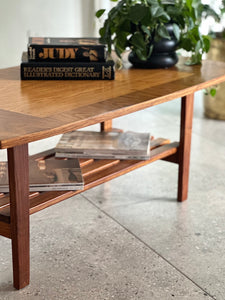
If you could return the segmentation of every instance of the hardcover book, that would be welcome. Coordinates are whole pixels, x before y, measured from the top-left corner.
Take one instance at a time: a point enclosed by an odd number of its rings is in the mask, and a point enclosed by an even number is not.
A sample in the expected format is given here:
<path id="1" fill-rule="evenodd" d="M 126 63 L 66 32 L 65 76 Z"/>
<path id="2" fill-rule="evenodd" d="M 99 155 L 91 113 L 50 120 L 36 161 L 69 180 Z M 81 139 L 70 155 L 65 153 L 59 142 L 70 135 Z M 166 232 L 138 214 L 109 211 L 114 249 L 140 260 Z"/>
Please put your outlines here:
<path id="1" fill-rule="evenodd" d="M 26 52 L 24 52 L 22 58 L 22 62 L 20 66 L 21 78 L 23 80 L 114 80 L 114 61 L 100 62 L 47 62 L 34 62 L 28 61 Z"/>
<path id="2" fill-rule="evenodd" d="M 44 160 L 29 160 L 29 173 L 30 191 L 40 191 L 63 190 L 82 190 L 84 187 L 84 183 L 78 159 L 69 159 L 67 160 L 57 159 L 54 157 Z M 8 177 L 8 162 L 0 162 L 0 192 L 9 192 Z"/>
<path id="3" fill-rule="evenodd" d="M 82 131 L 75 131 L 73 132 L 67 133 L 62 136 L 56 147 L 56 157 L 75 157 L 84 158 L 107 159 L 137 159 L 144 160 L 149 159 L 150 155 L 150 133 L 124 132 L 104 132 Z"/>
<path id="4" fill-rule="evenodd" d="M 84 61 L 89 62 L 93 61 L 104 62 L 106 59 L 106 49 L 105 45 L 100 43 L 98 38 L 63 38 L 41 37 L 30 37 L 28 45 L 28 57 L 29 61 Z"/>

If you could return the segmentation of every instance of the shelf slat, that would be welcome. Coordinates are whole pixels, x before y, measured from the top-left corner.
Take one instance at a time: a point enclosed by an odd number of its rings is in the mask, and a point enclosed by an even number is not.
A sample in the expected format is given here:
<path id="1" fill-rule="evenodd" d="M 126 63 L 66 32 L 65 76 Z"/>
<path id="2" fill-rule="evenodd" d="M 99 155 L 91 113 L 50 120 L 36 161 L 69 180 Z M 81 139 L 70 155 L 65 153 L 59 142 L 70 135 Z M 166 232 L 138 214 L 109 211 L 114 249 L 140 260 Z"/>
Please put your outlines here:
<path id="1" fill-rule="evenodd" d="M 3 193 L 4 197 L 1 197 L 0 200 L 0 212 L 3 208 L 4 209 L 9 206 L 9 194 L 7 193 L 4 195 Z M 37 192 L 31 192 L 29 195 L 29 197 L 30 199 L 39 195 L 41 193 Z"/>
<path id="2" fill-rule="evenodd" d="M 32 214 L 66 199 L 89 189 L 117 177 L 127 173 L 140 167 L 148 164 L 157 160 L 166 158 L 175 155 L 178 151 L 179 142 L 170 143 L 170 141 L 166 139 L 159 138 L 151 141 L 151 145 L 150 160 L 108 160 L 104 159 L 100 160 L 86 159 L 81 159 L 80 163 L 85 184 L 84 190 L 70 191 L 52 191 L 36 193 L 30 193 L 30 214 Z M 0 221 L 7 223 L 10 223 L 10 213 L 9 196 L 7 193 L 6 197 L 0 198 Z M 34 155 L 35 159 L 44 158 L 43 154 L 38 155 Z M 48 157 L 52 156 L 49 150 L 47 153 Z"/>
<path id="3" fill-rule="evenodd" d="M 115 178 L 143 166 L 165 157 L 173 154 L 177 152 L 178 143 L 175 143 L 177 142 L 166 145 L 164 145 L 151 151 L 151 155 L 149 160 L 124 160 L 120 161 L 120 163 L 108 169 L 107 169 L 102 172 L 98 172 L 93 175 L 88 175 L 84 174 L 85 184 L 85 189 L 89 189 L 100 184 Z"/>

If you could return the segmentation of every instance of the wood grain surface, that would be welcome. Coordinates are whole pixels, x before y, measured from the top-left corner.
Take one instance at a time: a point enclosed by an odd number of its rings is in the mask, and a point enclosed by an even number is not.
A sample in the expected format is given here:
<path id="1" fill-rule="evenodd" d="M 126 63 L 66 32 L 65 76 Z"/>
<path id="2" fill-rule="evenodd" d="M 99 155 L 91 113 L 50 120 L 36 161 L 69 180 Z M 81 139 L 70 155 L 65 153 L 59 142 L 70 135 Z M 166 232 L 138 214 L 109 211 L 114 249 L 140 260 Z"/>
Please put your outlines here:
<path id="1" fill-rule="evenodd" d="M 0 220 L 0 235 L 11 239 L 11 233 L 10 224 L 8 224 L 4 222 L 1 222 Z"/>
<path id="2" fill-rule="evenodd" d="M 13 271 L 14 287 L 19 290 L 29 284 L 30 264 L 29 246 L 30 242 L 29 237 L 29 209 L 30 205 L 29 200 L 29 185 L 28 152 L 28 146 L 27 144 L 18 146 L 8 149 L 8 161 L 9 181 L 10 203 L 10 211 L 12 247 L 13 265 Z"/>
<path id="3" fill-rule="evenodd" d="M 73 130 L 97 123 L 110 120 L 117 117 L 181 97 L 210 86 L 225 81 L 225 63 L 210 61 L 204 61 L 202 65 L 190 66 L 186 66 L 182 61 L 174 67 L 167 69 L 149 70 L 145 70 L 130 68 L 125 68 L 116 72 L 116 79 L 113 81 L 21 81 L 19 74 L 19 67 L 4 69 L 0 70 L 0 148 L 8 148 Z"/>

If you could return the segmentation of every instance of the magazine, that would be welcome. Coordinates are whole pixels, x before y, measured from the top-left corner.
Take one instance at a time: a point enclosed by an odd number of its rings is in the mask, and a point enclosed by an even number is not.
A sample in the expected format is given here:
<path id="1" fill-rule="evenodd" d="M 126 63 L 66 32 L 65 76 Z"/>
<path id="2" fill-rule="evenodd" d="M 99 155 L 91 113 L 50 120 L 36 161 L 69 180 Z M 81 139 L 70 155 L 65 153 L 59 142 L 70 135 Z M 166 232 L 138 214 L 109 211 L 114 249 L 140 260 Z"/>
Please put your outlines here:
<path id="1" fill-rule="evenodd" d="M 56 157 L 71 157 L 105 159 L 137 159 L 144 160 L 149 159 L 150 155 L 150 133 L 140 133 L 128 131 L 129 132 L 104 132 L 82 131 L 72 131 L 74 132 L 67 133 L 62 136 L 55 149 L 56 153 Z"/>
<path id="2" fill-rule="evenodd" d="M 62 159 L 56 159 L 55 156 L 47 159 L 35 160 L 29 159 L 29 173 L 30 191 L 38 191 L 61 190 L 80 190 L 84 188 L 84 184 L 82 175 L 78 159 L 67 159 L 69 160 Z M 8 162 L 0 162 L 0 192 L 9 192 L 8 177 Z"/>

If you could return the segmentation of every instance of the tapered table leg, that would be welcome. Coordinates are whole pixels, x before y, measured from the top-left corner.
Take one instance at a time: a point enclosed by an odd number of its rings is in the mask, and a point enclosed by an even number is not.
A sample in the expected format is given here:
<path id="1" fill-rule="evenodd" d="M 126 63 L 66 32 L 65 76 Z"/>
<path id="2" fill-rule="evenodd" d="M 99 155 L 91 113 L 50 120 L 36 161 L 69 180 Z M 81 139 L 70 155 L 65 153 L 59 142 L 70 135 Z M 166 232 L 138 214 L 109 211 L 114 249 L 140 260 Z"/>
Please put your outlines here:
<path id="1" fill-rule="evenodd" d="M 178 198 L 177 196 L 178 201 L 183 201 L 187 199 L 188 193 L 189 170 L 191 144 L 192 126 L 193 112 L 194 94 L 193 94 L 186 96 L 181 99 L 181 115 L 180 134 L 179 157 L 179 164 L 178 187 Z"/>
<path id="2" fill-rule="evenodd" d="M 21 289 L 29 284 L 30 271 L 29 236 L 29 180 L 28 157 L 28 146 L 26 143 L 25 145 L 17 146 L 8 149 L 8 162 L 9 178 L 10 200 L 10 207 L 11 229 L 12 245 L 13 267 L 13 273 L 14 287 L 17 289 Z"/>

